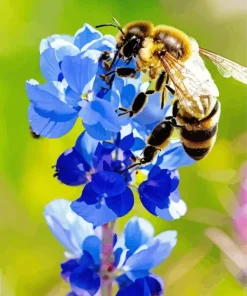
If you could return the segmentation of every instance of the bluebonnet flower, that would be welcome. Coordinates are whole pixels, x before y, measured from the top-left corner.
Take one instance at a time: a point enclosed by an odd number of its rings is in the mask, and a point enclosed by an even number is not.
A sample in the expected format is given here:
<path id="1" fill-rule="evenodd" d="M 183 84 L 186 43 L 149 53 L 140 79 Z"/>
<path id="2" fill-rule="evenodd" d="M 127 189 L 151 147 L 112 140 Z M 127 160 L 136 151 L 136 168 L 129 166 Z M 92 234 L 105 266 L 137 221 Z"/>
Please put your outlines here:
<path id="1" fill-rule="evenodd" d="M 186 213 L 186 205 L 180 198 L 180 194 L 178 189 L 179 181 L 179 175 L 177 170 L 172 170 L 162 169 L 158 166 L 154 165 L 149 173 L 147 180 L 140 184 L 138 190 L 140 197 L 140 199 L 145 208 L 154 215 L 162 218 L 166 220 L 170 220 L 177 219 Z"/>
<path id="2" fill-rule="evenodd" d="M 98 74 L 105 71 L 99 58 L 105 50 L 114 51 L 116 43 L 114 38 L 109 35 L 104 36 L 99 32 L 86 24 L 77 32 L 73 38 L 55 35 L 42 40 L 40 48 L 41 54 L 41 59 L 40 63 L 42 72 L 48 82 L 42 85 L 34 80 L 27 81 L 26 90 L 31 103 L 28 113 L 30 124 L 34 132 L 44 137 L 56 138 L 65 135 L 74 125 L 78 117 L 82 117 L 84 126 L 91 136 L 99 140 L 104 140 L 109 139 L 121 129 L 118 117 L 115 110 L 119 103 L 119 92 L 124 84 L 122 78 L 116 77 L 113 82 L 111 90 L 100 91 L 105 85 Z"/>
<path id="3" fill-rule="evenodd" d="M 130 128 L 130 134 L 124 135 L 120 133 L 113 143 L 109 142 L 100 142 L 90 137 L 87 132 L 83 132 L 78 138 L 74 147 L 64 152 L 57 160 L 55 176 L 63 183 L 70 186 L 85 185 L 80 198 L 73 202 L 71 206 L 74 212 L 96 227 L 107 223 L 125 215 L 132 209 L 134 202 L 132 190 L 132 186 L 135 186 L 135 172 L 127 169 L 135 161 L 135 156 L 131 150 L 140 149 L 143 141 L 139 138 L 135 138 Z M 138 189 L 141 201 L 145 208 L 154 215 L 167 220 L 177 219 L 186 213 L 186 205 L 180 198 L 178 189 L 179 181 L 179 176 L 176 170 L 161 169 L 157 166 L 152 166 L 148 179 L 141 184 Z"/>
<path id="4" fill-rule="evenodd" d="M 63 278 L 70 283 L 72 291 L 69 295 L 77 296 L 86 291 L 91 295 L 95 295 L 103 283 L 101 280 L 107 276 L 112 282 L 114 279 L 119 286 L 118 296 L 128 295 L 152 296 L 163 295 L 164 286 L 162 281 L 159 277 L 149 272 L 155 267 L 162 263 L 170 254 L 176 243 L 176 231 L 166 231 L 154 237 L 154 228 L 146 219 L 134 217 L 125 225 L 124 234 L 118 238 L 114 236 L 112 242 L 114 261 L 109 260 L 103 264 L 100 258 L 102 247 L 101 228 L 97 228 L 98 233 L 95 233 L 91 225 L 75 214 L 70 210 L 69 203 L 65 200 L 60 199 L 54 201 L 47 205 L 44 214 L 49 226 L 56 237 L 71 253 L 67 261 L 61 264 Z"/>

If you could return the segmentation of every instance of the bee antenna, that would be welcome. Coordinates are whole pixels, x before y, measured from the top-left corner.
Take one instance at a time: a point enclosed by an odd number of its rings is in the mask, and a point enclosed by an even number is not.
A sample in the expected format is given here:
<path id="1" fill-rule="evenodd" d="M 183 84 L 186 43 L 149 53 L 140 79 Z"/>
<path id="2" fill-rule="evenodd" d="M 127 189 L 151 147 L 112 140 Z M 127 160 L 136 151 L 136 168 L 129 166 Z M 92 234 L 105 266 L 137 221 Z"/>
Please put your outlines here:
<path id="1" fill-rule="evenodd" d="M 120 27 L 121 27 L 121 25 L 114 16 L 113 18 L 112 16 L 112 20 Z"/>
<path id="2" fill-rule="evenodd" d="M 117 28 L 123 35 L 124 37 L 125 35 L 121 26 L 119 25 L 111 24 L 112 23 L 107 23 L 105 24 L 97 25 L 94 27 L 98 28 L 107 26 L 111 26 Z M 116 23 L 118 24 L 118 22 Z"/>

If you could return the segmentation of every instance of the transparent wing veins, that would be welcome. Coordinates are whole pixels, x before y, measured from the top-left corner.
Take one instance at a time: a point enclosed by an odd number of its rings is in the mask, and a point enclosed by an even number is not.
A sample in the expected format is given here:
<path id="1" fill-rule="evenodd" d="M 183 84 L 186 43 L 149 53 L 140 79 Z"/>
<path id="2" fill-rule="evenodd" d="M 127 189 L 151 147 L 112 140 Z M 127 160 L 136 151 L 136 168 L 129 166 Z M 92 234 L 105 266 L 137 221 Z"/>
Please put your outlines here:
<path id="1" fill-rule="evenodd" d="M 221 75 L 226 78 L 232 77 L 237 80 L 245 84 L 247 84 L 247 67 L 242 66 L 237 63 L 230 60 L 210 51 L 202 48 L 200 48 L 199 51 L 200 55 L 204 56 L 210 59 L 216 66 Z"/>

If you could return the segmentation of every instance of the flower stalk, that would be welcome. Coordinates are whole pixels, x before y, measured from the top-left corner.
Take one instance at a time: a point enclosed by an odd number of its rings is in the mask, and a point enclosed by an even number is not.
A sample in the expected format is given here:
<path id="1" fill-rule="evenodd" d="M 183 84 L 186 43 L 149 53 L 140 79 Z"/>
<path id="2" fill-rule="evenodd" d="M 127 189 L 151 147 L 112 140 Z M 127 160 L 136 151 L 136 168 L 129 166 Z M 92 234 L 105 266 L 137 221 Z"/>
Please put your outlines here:
<path id="1" fill-rule="evenodd" d="M 112 295 L 112 291 L 113 277 L 111 276 L 113 271 L 114 271 L 114 264 L 113 259 L 114 261 L 113 252 L 113 239 L 114 233 L 115 221 L 113 221 L 102 226 L 102 252 L 101 256 L 102 258 L 101 277 L 102 281 L 101 282 L 101 292 L 102 296 L 110 296 Z"/>

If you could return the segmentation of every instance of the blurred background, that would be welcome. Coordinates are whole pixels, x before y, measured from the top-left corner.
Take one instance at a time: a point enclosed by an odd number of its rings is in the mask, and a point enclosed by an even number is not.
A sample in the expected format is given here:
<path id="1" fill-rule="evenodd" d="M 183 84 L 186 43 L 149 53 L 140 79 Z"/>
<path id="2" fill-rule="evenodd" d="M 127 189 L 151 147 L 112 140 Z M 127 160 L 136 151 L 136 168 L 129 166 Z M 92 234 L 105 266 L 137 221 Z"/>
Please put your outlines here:
<path id="1" fill-rule="evenodd" d="M 60 263 L 63 259 L 63 249 L 50 232 L 43 217 L 44 206 L 54 198 L 63 197 L 72 200 L 79 197 L 81 189 L 64 187 L 52 177 L 53 172 L 51 168 L 60 153 L 74 144 L 74 140 L 80 132 L 80 124 L 66 136 L 57 140 L 45 139 L 35 140 L 30 137 L 27 116 L 28 101 L 25 91 L 25 80 L 32 78 L 44 83 L 39 67 L 39 44 L 41 39 L 53 34 L 74 34 L 86 22 L 94 25 L 110 21 L 113 15 L 123 24 L 138 19 L 150 20 L 155 24 L 167 24 L 178 27 L 196 39 L 201 46 L 221 54 L 246 66 L 247 39 L 246 30 L 247 0 L 190 0 L 184 1 L 178 0 L 168 1 L 160 0 L 144 1 L 55 0 L 51 1 L 13 0 L 1 0 L 0 5 L 1 16 L 0 21 L 0 119 L 0 292 L 2 296 L 40 296 L 65 295 L 69 287 L 60 280 Z M 233 227 L 232 220 L 238 198 L 241 179 L 241 169 L 246 159 L 247 123 L 247 99 L 246 86 L 231 79 L 224 79 L 211 63 L 207 64 L 219 88 L 222 111 L 217 142 L 211 154 L 194 166 L 181 169 L 181 194 L 188 206 L 188 214 L 182 219 L 169 223 L 149 215 L 139 203 L 129 216 L 119 220 L 118 231 L 122 230 L 124 224 L 130 216 L 137 215 L 150 219 L 155 226 L 157 233 L 166 229 L 176 229 L 179 234 L 178 244 L 170 257 L 157 271 L 166 281 L 166 295 L 173 296 L 246 295 L 243 288 L 244 274 L 240 269 L 246 246 L 239 238 Z M 116 34 L 111 28 L 105 28 L 102 32 Z"/>

